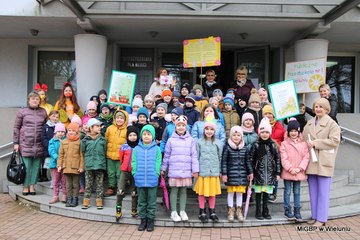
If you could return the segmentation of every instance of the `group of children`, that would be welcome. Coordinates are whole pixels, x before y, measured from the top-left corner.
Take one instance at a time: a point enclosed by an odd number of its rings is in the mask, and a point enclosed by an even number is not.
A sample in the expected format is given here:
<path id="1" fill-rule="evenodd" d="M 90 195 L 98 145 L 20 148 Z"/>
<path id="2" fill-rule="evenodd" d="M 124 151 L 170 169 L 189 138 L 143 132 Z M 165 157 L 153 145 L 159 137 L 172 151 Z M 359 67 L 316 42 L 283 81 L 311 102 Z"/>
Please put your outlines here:
<path id="1" fill-rule="evenodd" d="M 234 100 L 234 95 L 231 88 L 223 99 L 221 90 L 215 89 L 208 103 L 202 96 L 202 87 L 194 86 L 194 94 L 190 93 L 190 86 L 184 83 L 179 94 L 167 89 L 163 90 L 162 99 L 155 100 L 152 95 L 146 95 L 143 102 L 141 94 L 135 94 L 131 109 L 123 110 L 114 110 L 112 106 L 105 102 L 101 104 L 96 98 L 88 103 L 86 113 L 80 121 L 76 116 L 72 118 L 66 129 L 64 124 L 58 122 L 59 111 L 50 112 L 47 126 L 54 128 L 52 137 L 49 141 L 48 149 L 51 160 L 50 165 L 54 183 L 54 196 L 49 203 L 55 203 L 61 200 L 69 207 L 78 206 L 79 184 L 84 171 L 85 183 L 85 191 L 82 208 L 87 210 L 91 205 L 90 197 L 95 184 L 96 196 L 95 204 L 99 210 L 103 208 L 103 196 L 110 196 L 116 194 L 116 220 L 122 217 L 122 202 L 126 192 L 130 190 L 132 201 L 131 215 L 140 217 L 141 221 L 138 230 L 153 231 L 156 208 L 157 189 L 160 175 L 167 175 L 170 188 L 171 219 L 175 222 L 185 221 L 189 219 L 186 213 L 187 188 L 194 186 L 194 191 L 198 194 L 199 218 L 204 223 L 210 219 L 215 222 L 220 221 L 215 210 L 216 196 L 221 194 L 221 180 L 225 183 L 227 191 L 228 221 L 233 222 L 236 215 L 239 222 L 244 221 L 243 210 L 243 195 L 249 185 L 254 189 L 256 206 L 256 219 L 271 219 L 268 207 L 268 196 L 272 193 L 276 181 L 283 177 L 285 185 L 284 203 L 285 216 L 290 219 L 301 219 L 300 210 L 300 181 L 306 179 L 305 172 L 309 159 L 307 147 L 301 136 L 300 125 L 295 119 L 289 120 L 286 140 L 279 146 L 271 139 L 272 127 L 267 117 L 262 118 L 261 109 L 269 103 L 267 99 L 261 100 L 256 90 L 251 95 L 247 106 L 242 106 Z M 294 215 L 290 206 L 290 190 L 293 186 L 294 192 Z M 107 175 L 108 190 L 104 193 L 104 179 Z M 64 195 L 59 199 L 60 184 Z M 179 197 L 180 212 L 177 211 L 177 201 Z"/>

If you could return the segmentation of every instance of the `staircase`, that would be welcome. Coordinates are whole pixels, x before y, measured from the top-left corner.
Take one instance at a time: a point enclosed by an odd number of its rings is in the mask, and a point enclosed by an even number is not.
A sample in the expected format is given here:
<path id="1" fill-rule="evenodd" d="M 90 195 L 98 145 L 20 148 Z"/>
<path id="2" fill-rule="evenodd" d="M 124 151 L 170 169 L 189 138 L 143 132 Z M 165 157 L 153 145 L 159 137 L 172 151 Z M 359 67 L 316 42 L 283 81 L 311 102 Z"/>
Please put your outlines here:
<path id="1" fill-rule="evenodd" d="M 283 182 L 281 179 L 279 183 L 277 202 L 273 203 L 269 203 L 269 207 L 272 220 L 258 220 L 254 217 L 255 207 L 254 203 L 250 204 L 249 212 L 247 220 L 241 223 L 228 223 L 227 216 L 226 190 L 223 185 L 222 195 L 217 197 L 216 204 L 216 211 L 220 219 L 219 223 L 202 223 L 197 219 L 198 211 L 198 205 L 197 196 L 192 189 L 188 189 L 187 212 L 190 220 L 186 222 L 175 223 L 170 220 L 170 210 L 166 211 L 162 201 L 162 189 L 159 188 L 157 201 L 156 226 L 196 227 L 240 227 L 257 226 L 292 223 L 283 216 Z M 51 199 L 53 191 L 50 187 L 50 182 L 40 183 L 36 186 L 37 196 L 22 196 L 22 186 L 9 185 L 9 193 L 13 199 L 32 204 L 38 206 L 41 211 L 64 216 L 83 219 L 92 221 L 115 222 L 115 212 L 116 196 L 104 198 L 104 210 L 97 210 L 95 206 L 95 196 L 91 198 L 91 207 L 85 210 L 81 209 L 82 195 L 79 200 L 79 206 L 75 208 L 67 208 L 64 203 L 49 204 L 48 201 Z M 349 176 L 343 172 L 334 174 L 330 198 L 329 218 L 332 219 L 360 214 L 360 184 L 349 184 Z M 303 219 L 310 219 L 310 206 L 307 182 L 302 182 L 301 187 L 301 203 L 302 207 L 301 212 Z M 131 217 L 130 211 L 131 207 L 131 196 L 127 194 L 123 201 L 123 217 L 119 223 L 132 224 L 139 224 L 139 220 Z"/>

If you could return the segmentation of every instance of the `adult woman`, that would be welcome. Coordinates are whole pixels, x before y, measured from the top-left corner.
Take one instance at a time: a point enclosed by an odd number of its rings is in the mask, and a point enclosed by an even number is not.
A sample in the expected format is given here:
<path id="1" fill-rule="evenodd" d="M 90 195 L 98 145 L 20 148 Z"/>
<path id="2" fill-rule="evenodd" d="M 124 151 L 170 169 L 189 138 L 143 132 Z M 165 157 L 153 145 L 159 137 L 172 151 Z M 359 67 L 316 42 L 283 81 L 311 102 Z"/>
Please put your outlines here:
<path id="1" fill-rule="evenodd" d="M 48 116 L 53 109 L 54 108 L 53 105 L 52 105 L 46 102 L 48 101 L 46 93 L 48 89 L 48 86 L 45 84 L 39 85 L 41 84 L 37 83 L 34 88 L 35 91 L 39 94 L 40 100 L 40 107 L 44 108 L 46 111 Z"/>
<path id="2" fill-rule="evenodd" d="M 308 223 L 317 226 L 323 226 L 328 219 L 328 213 L 330 198 L 329 198 L 332 179 L 338 147 L 340 142 L 340 128 L 336 122 L 328 115 L 330 113 L 331 109 L 329 101 L 325 98 L 318 98 L 313 105 L 313 110 L 316 115 L 313 119 L 309 120 L 305 126 L 303 134 L 306 140 L 310 137 L 311 140 L 308 140 L 308 147 L 314 150 L 318 161 L 311 160 L 307 169 L 306 172 L 308 176 L 308 184 L 309 188 L 312 220 Z"/>
<path id="3" fill-rule="evenodd" d="M 160 68 L 157 73 L 157 75 L 155 79 L 155 82 L 153 82 L 149 90 L 149 92 L 148 94 L 154 97 L 157 95 L 162 95 L 162 91 L 167 88 L 170 88 L 165 84 L 161 84 L 160 81 L 160 77 L 163 76 L 167 76 L 168 74 L 168 72 L 166 68 Z"/>
<path id="4" fill-rule="evenodd" d="M 34 195 L 36 194 L 34 186 L 37 182 L 41 159 L 44 154 L 44 149 L 41 142 L 41 132 L 42 128 L 46 121 L 47 115 L 46 111 L 40 107 L 40 98 L 39 94 L 35 92 L 31 92 L 28 96 L 28 106 L 19 110 L 16 115 L 13 132 L 14 151 L 21 151 L 26 168 L 26 174 L 23 191 L 23 195 L 27 195 L 29 194 Z"/>
<path id="5" fill-rule="evenodd" d="M 208 69 L 206 72 L 206 80 L 203 84 L 203 88 L 204 90 L 203 95 L 209 99 L 212 97 L 213 97 L 213 91 L 216 89 L 222 88 L 219 85 L 219 83 L 215 81 L 216 75 L 214 70 L 212 69 Z"/>
<path id="6" fill-rule="evenodd" d="M 74 94 L 74 90 L 71 83 L 70 82 L 66 82 L 63 87 L 62 92 L 59 99 L 56 103 L 54 109 L 54 110 L 58 110 L 60 115 L 60 122 L 62 122 L 67 127 L 71 120 L 74 115 L 78 115 L 80 118 L 83 116 L 83 112 L 81 110 L 79 104 L 78 106 L 76 95 Z"/>
<path id="7" fill-rule="evenodd" d="M 236 82 L 233 87 L 235 90 L 235 98 L 238 102 L 243 101 L 245 101 L 247 103 L 250 97 L 251 93 L 251 89 L 255 87 L 250 79 L 247 79 L 248 71 L 246 67 L 244 66 L 240 66 L 236 71 Z"/>

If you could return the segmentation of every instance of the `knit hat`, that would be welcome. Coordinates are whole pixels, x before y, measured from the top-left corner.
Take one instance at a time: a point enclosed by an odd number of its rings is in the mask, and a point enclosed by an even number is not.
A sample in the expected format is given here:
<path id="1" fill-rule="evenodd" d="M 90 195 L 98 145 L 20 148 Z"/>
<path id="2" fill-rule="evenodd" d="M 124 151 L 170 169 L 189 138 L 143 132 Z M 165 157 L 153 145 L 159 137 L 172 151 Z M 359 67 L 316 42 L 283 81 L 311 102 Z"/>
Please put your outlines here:
<path id="1" fill-rule="evenodd" d="M 242 117 L 242 124 L 244 124 L 245 120 L 251 119 L 253 122 L 254 124 L 255 120 L 254 122 L 254 118 L 253 114 L 249 113 L 251 112 L 247 112 L 243 114 Z"/>
<path id="2" fill-rule="evenodd" d="M 179 98 L 181 96 L 180 92 L 176 91 L 175 90 L 172 94 L 172 98 L 173 97 Z"/>
<path id="3" fill-rule="evenodd" d="M 169 96 L 172 97 L 172 91 L 169 89 L 165 89 L 162 91 L 162 95 L 161 95 L 163 99 L 165 96 Z"/>
<path id="4" fill-rule="evenodd" d="M 190 85 L 188 83 L 184 83 L 184 85 L 183 83 L 180 89 L 181 91 L 183 88 L 187 88 L 187 89 L 190 94 L 191 89 Z"/>
<path id="5" fill-rule="evenodd" d="M 188 94 L 185 98 L 185 102 L 188 101 L 192 103 L 194 106 L 195 104 L 195 95 L 192 93 Z"/>
<path id="6" fill-rule="evenodd" d="M 175 122 L 175 125 L 177 125 L 181 123 L 184 123 L 186 127 L 187 123 L 187 119 L 188 120 L 186 116 L 182 115 L 181 115 L 179 116 L 178 116 Z"/>
<path id="7" fill-rule="evenodd" d="M 195 95 L 196 91 L 197 90 L 201 90 L 199 91 L 203 92 L 203 87 L 199 84 L 195 84 L 193 87 L 193 92 Z"/>
<path id="8" fill-rule="evenodd" d="M 94 101 L 89 101 L 87 105 L 87 110 L 91 110 L 90 109 L 96 110 L 97 108 L 97 107 Z"/>
<path id="9" fill-rule="evenodd" d="M 62 131 L 63 132 L 67 131 L 65 129 L 65 125 L 62 123 L 57 123 L 56 122 L 55 127 L 54 133 Z"/>
<path id="10" fill-rule="evenodd" d="M 79 132 L 79 125 L 77 123 L 73 123 L 73 122 L 69 124 L 67 128 L 69 131 L 69 129 L 73 130 L 77 132 Z"/>
<path id="11" fill-rule="evenodd" d="M 262 109 L 262 115 L 265 116 L 265 114 L 270 113 L 273 115 L 274 115 L 274 111 L 271 105 L 267 104 L 269 105 L 265 105 Z"/>
<path id="12" fill-rule="evenodd" d="M 231 94 L 227 94 L 224 99 L 223 102 L 224 106 L 226 103 L 230 103 L 233 108 L 234 106 L 234 102 L 233 95 Z"/>
<path id="13" fill-rule="evenodd" d="M 150 101 L 154 102 L 154 99 L 152 95 L 149 94 L 145 96 L 144 101 Z"/>
<path id="14" fill-rule="evenodd" d="M 100 106 L 100 110 L 101 112 L 103 108 L 108 108 L 110 111 L 110 107 L 109 104 L 105 103 L 104 103 Z"/>
<path id="15" fill-rule="evenodd" d="M 259 125 L 259 126 L 258 130 L 259 134 L 263 132 L 270 132 L 268 133 L 272 134 L 272 127 L 271 127 L 269 119 L 267 117 L 263 117 Z"/>
<path id="16" fill-rule="evenodd" d="M 164 111 L 167 112 L 168 105 L 165 103 L 161 103 L 156 106 L 156 110 L 160 107 L 166 110 Z"/>
<path id="17" fill-rule="evenodd" d="M 205 119 L 204 128 L 205 129 L 206 127 L 210 127 L 216 130 L 217 126 L 217 122 L 215 118 L 214 119 L 214 115 L 213 113 L 209 113 L 206 117 Z"/>
<path id="18" fill-rule="evenodd" d="M 223 96 L 223 92 L 219 89 L 215 89 L 213 92 L 213 96 L 220 95 L 222 98 Z"/>
<path id="19" fill-rule="evenodd" d="M 137 106 L 141 108 L 142 106 L 143 108 L 143 103 L 142 99 L 138 98 L 134 98 L 132 102 L 132 107 L 135 106 Z"/>
<path id="20" fill-rule="evenodd" d="M 251 91 L 251 93 L 250 97 L 248 101 L 249 106 L 251 104 L 249 103 L 256 102 L 260 103 L 260 98 L 258 93 L 256 89 L 254 87 Z"/>
<path id="21" fill-rule="evenodd" d="M 71 123 L 75 123 L 78 124 L 79 127 L 83 126 L 82 125 L 82 121 L 79 116 L 75 114 L 72 118 L 71 121 Z"/>
<path id="22" fill-rule="evenodd" d="M 300 132 L 300 123 L 295 119 L 297 118 L 290 118 L 290 122 L 289 120 L 287 129 L 288 133 L 292 130 L 298 130 L 296 131 Z"/>
<path id="23" fill-rule="evenodd" d="M 152 125 L 148 124 L 146 125 L 142 128 L 142 129 L 140 133 L 140 139 L 142 136 L 144 131 L 149 131 L 151 134 L 154 141 L 155 137 L 155 129 Z"/>
<path id="24" fill-rule="evenodd" d="M 234 126 L 230 129 L 230 136 L 231 136 L 235 133 L 240 133 L 243 138 L 243 129 L 239 126 L 236 125 Z"/>
<path id="25" fill-rule="evenodd" d="M 117 111 L 115 114 L 115 118 L 118 116 L 120 116 L 125 119 L 126 119 L 126 118 L 125 114 L 121 111 Z"/>
<path id="26" fill-rule="evenodd" d="M 139 137 L 139 131 L 137 127 L 133 126 L 128 126 L 127 128 L 127 132 L 126 136 L 127 142 L 128 145 L 133 148 L 138 145 Z M 137 137 L 136 141 L 129 141 L 129 137 L 130 133 L 135 133 Z"/>
<path id="27" fill-rule="evenodd" d="M 96 125 L 101 125 L 101 123 L 98 119 L 94 118 L 92 118 L 88 120 L 87 125 L 89 127 Z"/>
<path id="28" fill-rule="evenodd" d="M 141 114 L 146 116 L 147 120 L 149 118 L 149 114 L 147 109 L 145 107 L 141 107 L 138 111 L 137 114 L 137 118 L 138 118 L 140 114 L 141 116 Z"/>
<path id="29" fill-rule="evenodd" d="M 183 109 L 181 107 L 178 107 L 174 108 L 171 112 L 172 114 L 176 114 L 178 116 L 185 114 L 184 113 Z"/>

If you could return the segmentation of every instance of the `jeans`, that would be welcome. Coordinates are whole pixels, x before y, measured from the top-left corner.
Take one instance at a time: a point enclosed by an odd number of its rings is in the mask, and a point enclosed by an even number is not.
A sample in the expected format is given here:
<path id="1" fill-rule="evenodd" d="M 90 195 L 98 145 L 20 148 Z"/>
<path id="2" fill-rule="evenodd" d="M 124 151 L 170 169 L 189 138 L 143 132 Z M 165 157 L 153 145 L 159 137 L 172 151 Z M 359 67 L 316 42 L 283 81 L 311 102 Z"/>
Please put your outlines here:
<path id="1" fill-rule="evenodd" d="M 290 203 L 290 199 L 291 189 L 293 189 L 294 199 L 294 208 L 300 208 L 300 186 L 301 182 L 299 181 L 288 180 L 284 180 L 284 207 L 289 209 L 291 208 Z"/>

